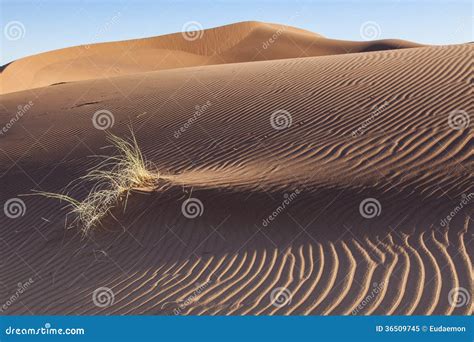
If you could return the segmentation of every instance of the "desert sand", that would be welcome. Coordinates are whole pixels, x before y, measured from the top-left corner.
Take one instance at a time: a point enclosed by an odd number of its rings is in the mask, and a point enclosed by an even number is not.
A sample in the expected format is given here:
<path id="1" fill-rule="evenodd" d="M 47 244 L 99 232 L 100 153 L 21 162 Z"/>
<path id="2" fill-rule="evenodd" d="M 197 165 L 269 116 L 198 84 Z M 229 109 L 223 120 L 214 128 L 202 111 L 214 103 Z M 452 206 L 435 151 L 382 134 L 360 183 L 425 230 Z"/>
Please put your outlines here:
<path id="1" fill-rule="evenodd" d="M 178 33 L 143 39 L 78 46 L 44 53 L 20 59 L 6 66 L 0 77 L 0 94 L 45 86 L 65 82 L 90 79 L 107 78 L 159 70 L 209 65 L 302 57 L 329 55 L 420 46 L 421 45 L 401 40 L 382 40 L 367 42 L 356 42 L 328 39 L 311 32 L 283 25 L 254 22 L 244 22 L 193 33 Z M 275 45 L 272 40 L 279 41 Z"/>
<path id="2" fill-rule="evenodd" d="M 452 300 L 452 289 L 473 290 L 473 125 L 450 126 L 450 113 L 472 115 L 472 45 L 428 46 L 397 40 L 369 42 L 338 41 L 288 26 L 266 50 L 261 47 L 281 26 L 251 21 L 203 31 L 201 38 L 188 42 L 181 33 L 145 39 L 68 48 L 25 58 L 7 65 L 1 74 L 1 125 L 18 118 L 0 137 L 0 204 L 17 197 L 25 203 L 21 216 L 12 218 L 0 214 L 0 304 L 10 302 L 2 314 L 38 314 L 269 315 L 472 314 L 472 295 L 461 304 Z M 101 226 L 84 238 L 76 228 L 65 229 L 65 203 L 40 196 L 21 196 L 35 191 L 60 192 L 100 162 L 94 155 L 114 155 L 104 132 L 93 119 L 96 111 L 108 111 L 104 126 L 119 137 L 129 137 L 131 126 L 143 154 L 166 178 L 155 189 L 138 189 L 130 195 L 125 209 L 118 205 Z M 203 203 L 196 218 L 184 217 L 182 205 L 190 197 Z M 68 193 L 76 198 L 85 198 L 92 185 L 82 182 Z M 110 289 L 105 305 L 96 304 L 92 296 L 101 286 Z M 365 199 L 375 199 L 379 207 L 362 215 L 360 205 Z M 29 278 L 32 283 L 14 300 L 10 299 Z M 21 117 L 16 113 L 28 103 L 28 108 Z"/>

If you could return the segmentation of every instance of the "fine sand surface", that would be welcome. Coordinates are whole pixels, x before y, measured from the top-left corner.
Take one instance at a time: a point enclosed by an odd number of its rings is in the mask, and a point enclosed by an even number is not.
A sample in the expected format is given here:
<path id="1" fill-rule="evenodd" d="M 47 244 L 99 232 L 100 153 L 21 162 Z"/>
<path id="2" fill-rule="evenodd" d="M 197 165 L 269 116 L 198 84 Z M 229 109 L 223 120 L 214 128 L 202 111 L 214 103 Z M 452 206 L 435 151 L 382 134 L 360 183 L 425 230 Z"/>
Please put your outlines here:
<path id="1" fill-rule="evenodd" d="M 472 44 L 430 47 L 403 42 L 405 49 L 393 42 L 357 43 L 329 40 L 305 31 L 289 28 L 267 50 L 252 57 L 255 50 L 274 33 L 275 26 L 251 22 L 205 31 L 201 40 L 188 42 L 179 34 L 134 41 L 94 45 L 80 53 L 71 48 L 25 58 L 9 65 L 3 72 L 0 116 L 2 125 L 14 118 L 19 106 L 34 104 L 0 138 L 0 204 L 17 197 L 25 202 L 24 215 L 13 219 L 0 214 L 0 304 L 10 303 L 2 314 L 209 314 L 213 315 L 272 314 L 314 315 L 341 314 L 472 314 L 474 198 L 458 206 L 474 192 L 473 123 L 459 130 L 451 128 L 447 119 L 454 110 L 472 114 Z M 19 196 L 36 190 L 58 192 L 101 162 L 90 155 L 113 155 L 104 131 L 94 128 L 93 116 L 99 109 L 112 112 L 114 124 L 109 130 L 120 137 L 131 136 L 128 126 L 132 126 L 144 156 L 169 178 L 156 188 L 132 192 L 126 208 L 117 208 L 92 235 L 82 239 L 77 228 L 66 230 L 64 203 L 39 196 Z M 193 219 L 184 217 L 181 204 L 190 197 L 202 201 L 202 215 Z M 378 217 L 364 218 L 358 206 L 367 198 L 377 199 L 381 208 Z M 93 293 L 102 287 L 110 288 L 113 298 L 106 307 L 94 304 Z M 292 121 L 288 128 L 274 129 L 270 118 L 276 111 Z M 82 199 L 92 186 L 88 183 L 72 188 L 70 195 Z M 454 288 L 463 288 L 469 296 L 459 305 L 451 299 Z M 123 56 L 112 51 L 133 45 Z M 10 300 L 27 281 L 31 283 L 21 294 Z M 174 56 L 164 63 L 157 61 L 164 55 Z M 263 223 L 273 212 L 278 213 L 273 221 Z M 448 225 L 441 221 L 455 211 Z M 288 47 L 296 43 L 304 52 Z"/>

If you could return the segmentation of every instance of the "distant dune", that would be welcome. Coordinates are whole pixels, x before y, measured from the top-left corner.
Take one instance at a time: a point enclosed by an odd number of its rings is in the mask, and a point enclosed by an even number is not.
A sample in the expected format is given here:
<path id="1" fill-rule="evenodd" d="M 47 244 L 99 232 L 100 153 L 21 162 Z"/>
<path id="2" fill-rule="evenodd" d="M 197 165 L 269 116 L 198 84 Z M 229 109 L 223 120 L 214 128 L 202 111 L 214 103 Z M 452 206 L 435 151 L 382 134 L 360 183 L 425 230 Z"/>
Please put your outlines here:
<path id="1" fill-rule="evenodd" d="M 472 46 L 464 44 L 432 48 L 395 40 L 362 43 L 337 41 L 289 27 L 265 50 L 261 45 L 281 26 L 250 22 L 206 30 L 200 40 L 186 41 L 180 33 L 154 38 L 63 49 L 15 61 L 2 72 L 3 92 L 12 92 L 1 96 L 0 119 L 4 124 L 17 116 L 17 120 L 0 138 L 0 204 L 14 197 L 25 201 L 24 215 L 16 218 L 0 217 L 0 303 L 5 303 L 21 284 L 31 278 L 34 284 L 6 309 L 5 314 L 134 314 L 181 315 L 194 314 L 391 315 L 472 314 L 473 266 L 474 154 L 472 120 Z M 76 229 L 65 230 L 64 202 L 37 196 L 20 196 L 36 190 L 58 192 L 99 163 L 91 154 L 112 155 L 103 130 L 95 128 L 94 113 L 107 110 L 104 125 L 120 137 L 128 137 L 132 126 L 144 155 L 171 179 L 156 189 L 141 189 L 131 193 L 126 209 L 119 207 L 92 236 L 82 240 Z M 184 201 L 192 197 L 203 203 L 194 219 L 183 215 Z M 97 305 L 92 298 L 103 287 L 110 289 L 108 305 Z M 92 189 L 89 183 L 69 189 L 71 197 L 82 198 Z M 32 101 L 29 109 L 19 117 L 17 108 Z"/>
<path id="2" fill-rule="evenodd" d="M 197 66 L 304 57 L 352 53 L 368 51 L 414 47 L 421 45 L 401 40 L 384 40 L 369 42 L 356 42 L 328 39 L 311 32 L 283 25 L 254 22 L 244 22 L 196 32 L 188 35 L 179 33 L 149 38 L 72 47 L 44 53 L 20 59 L 8 65 L 0 75 L 0 94 L 41 87 L 63 82 L 112 77 L 159 70 Z M 270 42 L 277 39 L 278 44 Z"/>

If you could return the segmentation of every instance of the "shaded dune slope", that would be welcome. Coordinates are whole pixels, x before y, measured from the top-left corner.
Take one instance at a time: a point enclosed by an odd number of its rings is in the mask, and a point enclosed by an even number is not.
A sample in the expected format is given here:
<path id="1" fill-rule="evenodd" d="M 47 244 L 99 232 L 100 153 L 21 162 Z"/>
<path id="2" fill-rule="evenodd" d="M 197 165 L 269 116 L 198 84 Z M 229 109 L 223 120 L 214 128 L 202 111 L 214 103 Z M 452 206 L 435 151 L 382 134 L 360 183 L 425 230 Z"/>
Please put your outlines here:
<path id="1" fill-rule="evenodd" d="M 472 293 L 473 225 L 473 203 L 464 206 L 446 226 L 440 223 L 473 188 L 473 126 L 458 131 L 448 127 L 448 114 L 456 109 L 472 113 L 470 45 L 458 45 L 447 47 L 430 47 L 167 70 L 120 77 L 110 80 L 83 81 L 43 88 L 38 99 L 32 90 L 2 96 L 2 120 L 11 117 L 18 105 L 34 100 L 34 107 L 0 141 L 2 202 L 34 189 L 56 192 L 97 163 L 87 155 L 113 153 L 106 146 L 104 132 L 93 128 L 92 118 L 95 111 L 105 109 L 114 114 L 113 133 L 126 137 L 129 123 L 133 126 L 144 155 L 174 179 L 156 192 L 135 192 L 124 214 L 119 207 L 115 213 L 119 220 L 110 219 L 90 239 L 80 240 L 75 230 L 64 231 L 64 213 L 57 201 L 36 197 L 23 197 L 28 211 L 19 219 L 0 218 L 1 230 L 1 302 L 14 293 L 18 281 L 34 278 L 33 290 L 27 291 L 8 309 L 7 314 L 423 314 L 472 314 L 472 299 L 458 308 L 448 299 L 452 288 L 463 287 Z M 103 309 L 92 304 L 92 291 L 103 285 L 114 290 L 114 304 Z M 190 196 L 200 199 L 205 207 L 201 216 L 190 220 L 182 216 L 181 203 Z M 359 203 L 366 198 L 377 198 L 382 207 L 380 215 L 371 219 L 360 216 Z M 291 114 L 291 127 L 277 131 L 270 125 L 270 115 L 280 109 Z M 284 286 L 291 294 L 291 302 L 279 307 L 271 304 L 271 291 Z M 298 189 L 299 195 L 266 227 L 262 221 Z M 177 137 L 177 131 L 206 104 L 205 110 Z M 380 113 L 359 133 L 353 134 L 378 107 Z M 74 196 L 85 196 L 89 187 L 75 188 Z"/>
<path id="2" fill-rule="evenodd" d="M 72 47 L 48 52 L 20 59 L 9 64 L 0 74 L 0 93 L 7 93 L 65 82 L 90 79 L 105 78 L 157 70 L 195 66 L 314 56 L 414 47 L 421 45 L 401 40 L 384 40 L 368 42 L 356 42 L 328 39 L 311 32 L 283 25 L 254 22 L 244 22 L 205 30 L 189 34 L 178 33 L 149 38 Z"/>

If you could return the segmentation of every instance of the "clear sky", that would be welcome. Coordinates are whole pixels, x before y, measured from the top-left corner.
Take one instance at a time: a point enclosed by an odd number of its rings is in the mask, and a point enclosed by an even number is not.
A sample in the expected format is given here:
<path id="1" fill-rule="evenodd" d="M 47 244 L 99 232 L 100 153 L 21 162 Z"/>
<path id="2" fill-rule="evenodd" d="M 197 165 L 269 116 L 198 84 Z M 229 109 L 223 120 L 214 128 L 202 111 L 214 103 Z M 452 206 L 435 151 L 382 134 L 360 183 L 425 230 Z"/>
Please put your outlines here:
<path id="1" fill-rule="evenodd" d="M 2 29 L 0 65 L 22 57 L 59 48 L 90 43 L 147 37 L 176 32 L 181 32 L 185 23 L 194 21 L 207 28 L 243 21 L 252 20 L 285 24 L 310 30 L 331 38 L 353 40 L 362 40 L 361 27 L 368 22 L 376 22 L 376 37 L 380 39 L 397 38 L 429 44 L 452 44 L 473 41 L 473 6 L 471 0 L 335 0 L 331 1 L 303 0 L 239 0 L 194 0 L 139 0 L 135 1 L 115 0 L 0 0 Z"/>

